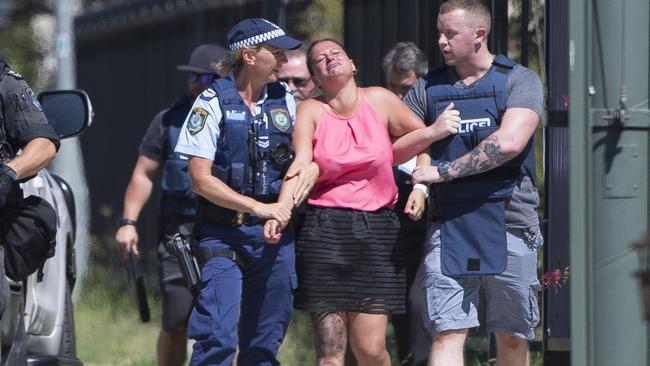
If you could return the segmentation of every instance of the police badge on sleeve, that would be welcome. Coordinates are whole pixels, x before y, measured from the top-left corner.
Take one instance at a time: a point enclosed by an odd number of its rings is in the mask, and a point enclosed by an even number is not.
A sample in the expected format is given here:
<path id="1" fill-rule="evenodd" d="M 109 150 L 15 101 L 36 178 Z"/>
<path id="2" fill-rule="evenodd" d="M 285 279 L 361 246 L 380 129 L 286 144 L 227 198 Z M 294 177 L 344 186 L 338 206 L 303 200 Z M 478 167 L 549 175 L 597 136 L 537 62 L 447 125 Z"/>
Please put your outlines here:
<path id="1" fill-rule="evenodd" d="M 37 109 L 42 112 L 43 110 L 42 106 L 38 100 L 37 96 L 35 94 L 31 88 L 27 88 L 26 90 L 25 88 L 25 93 L 30 100 L 33 106 Z"/>
<path id="2" fill-rule="evenodd" d="M 286 109 L 274 109 L 270 111 L 270 113 L 272 122 L 275 127 L 282 132 L 287 132 L 291 124 L 290 116 Z"/>
<path id="3" fill-rule="evenodd" d="M 194 135 L 203 129 L 208 115 L 208 112 L 202 108 L 198 107 L 193 109 L 188 120 L 187 124 L 187 128 L 191 135 Z"/>

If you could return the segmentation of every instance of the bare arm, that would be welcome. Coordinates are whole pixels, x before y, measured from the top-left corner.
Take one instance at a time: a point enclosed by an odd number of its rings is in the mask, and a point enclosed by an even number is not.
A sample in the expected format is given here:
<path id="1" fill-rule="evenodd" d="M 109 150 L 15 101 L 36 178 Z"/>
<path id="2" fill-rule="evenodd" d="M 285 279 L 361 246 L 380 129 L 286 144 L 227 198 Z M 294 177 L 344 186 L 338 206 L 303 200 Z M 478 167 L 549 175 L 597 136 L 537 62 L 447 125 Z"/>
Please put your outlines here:
<path id="1" fill-rule="evenodd" d="M 410 218 L 417 221 L 421 218 L 425 210 L 426 202 L 426 196 L 425 192 L 420 189 L 412 189 L 410 194 L 405 205 L 405 211 L 404 213 L 408 214 Z M 425 167 L 431 165 L 431 158 L 429 154 L 428 149 L 418 154 L 416 161 L 416 167 Z"/>
<path id="2" fill-rule="evenodd" d="M 261 218 L 269 218 L 273 217 L 286 224 L 290 217 L 290 208 L 282 207 L 278 203 L 270 204 L 266 204 L 259 202 L 252 198 L 238 193 L 231 189 L 228 185 L 212 175 L 212 160 L 198 157 L 190 157 L 188 165 L 193 191 L 216 205 L 241 212 L 251 213 Z"/>
<path id="3" fill-rule="evenodd" d="M 141 154 L 137 160 L 129 183 L 125 194 L 122 218 L 137 220 L 142 209 L 150 197 L 153 188 L 155 176 L 160 166 L 160 162 L 153 160 Z"/>
<path id="4" fill-rule="evenodd" d="M 18 179 L 20 179 L 32 176 L 38 173 L 56 154 L 56 147 L 49 139 L 40 137 L 30 140 L 23 148 L 21 154 L 20 154 L 6 164 L 16 172 Z"/>
<path id="5" fill-rule="evenodd" d="M 314 100 L 303 102 L 299 107 L 297 113 L 297 119 L 292 137 L 295 154 L 294 160 L 287 172 L 281 190 L 280 199 L 285 199 L 292 198 L 294 204 L 298 205 L 304 199 L 313 186 L 318 177 L 319 170 L 317 165 L 313 160 L 313 150 L 312 141 L 315 129 L 317 116 L 320 108 Z M 292 179 L 300 172 L 310 167 L 313 174 L 315 168 L 316 176 L 307 178 L 308 182 L 300 179 Z M 284 191 L 291 192 L 291 197 L 287 194 L 285 197 Z"/>
<path id="6" fill-rule="evenodd" d="M 452 133 L 457 133 L 460 119 L 458 112 L 453 110 L 453 104 L 430 126 L 426 128 L 421 119 L 394 94 L 383 88 L 374 87 L 366 89 L 366 95 L 373 108 L 386 118 L 388 131 L 393 139 L 393 164 L 397 165 L 407 161 L 426 148 L 433 142 L 441 139 Z M 452 111 L 455 117 L 450 118 Z"/>
<path id="7" fill-rule="evenodd" d="M 524 149 L 529 140 L 533 135 L 539 122 L 539 117 L 537 113 L 527 108 L 508 108 L 505 113 L 499 129 L 485 139 L 470 152 L 450 163 L 449 174 L 451 178 L 458 178 L 482 173 L 500 166 L 519 155 Z M 438 173 L 437 166 L 415 168 L 413 176 L 415 182 L 432 183 L 441 182 L 442 180 Z"/>
<path id="8" fill-rule="evenodd" d="M 393 144 L 394 160 L 394 164 L 399 164 L 409 160 L 416 154 L 428 148 L 431 143 L 438 141 L 452 134 L 457 134 L 460 126 L 460 116 L 458 111 L 454 109 L 453 103 L 450 103 L 444 111 L 436 120 L 433 124 L 425 128 L 421 128 L 413 131 L 397 139 Z M 409 108 L 404 105 L 408 111 L 412 114 L 412 116 L 419 119 Z"/>
<path id="9" fill-rule="evenodd" d="M 280 195 L 278 201 L 284 205 L 291 205 L 291 209 L 305 199 L 309 191 L 313 186 L 315 179 L 308 185 L 306 189 L 300 189 L 305 192 L 296 192 L 296 188 L 302 183 L 295 178 L 297 171 L 307 168 L 310 164 L 315 165 L 313 161 L 313 151 L 312 140 L 315 129 L 315 112 L 319 108 L 315 101 L 305 101 L 298 107 L 297 118 L 293 135 L 293 142 L 295 153 L 295 157 L 293 162 L 288 170 L 281 188 Z M 265 226 L 265 237 L 268 242 L 273 243 L 278 242 L 280 231 L 285 227 L 270 220 Z"/>
<path id="10" fill-rule="evenodd" d="M 122 218 L 137 221 L 139 214 L 151 195 L 153 185 L 153 181 L 161 163 L 140 154 L 137 160 L 129 183 L 125 194 Z M 126 258 L 130 251 L 138 255 L 138 242 L 139 238 L 135 225 L 122 225 L 118 230 L 115 237 L 120 253 Z"/>
<path id="11" fill-rule="evenodd" d="M 524 149 L 534 133 L 539 121 L 539 116 L 534 111 L 524 108 L 511 108 L 506 111 L 499 129 L 485 139 L 475 148 L 469 153 L 451 162 L 449 172 L 451 178 L 458 178 L 482 173 L 494 169 L 519 155 Z"/>

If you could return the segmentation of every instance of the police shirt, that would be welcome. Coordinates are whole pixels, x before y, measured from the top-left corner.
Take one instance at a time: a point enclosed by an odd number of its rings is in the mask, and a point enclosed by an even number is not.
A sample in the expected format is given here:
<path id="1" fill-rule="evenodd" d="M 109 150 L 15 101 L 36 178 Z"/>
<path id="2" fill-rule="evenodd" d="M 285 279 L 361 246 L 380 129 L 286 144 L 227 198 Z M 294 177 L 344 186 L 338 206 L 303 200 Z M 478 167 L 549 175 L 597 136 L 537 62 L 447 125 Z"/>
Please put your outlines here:
<path id="1" fill-rule="evenodd" d="M 529 69 L 517 64 L 508 77 L 507 84 L 508 92 L 506 108 L 526 108 L 535 112 L 541 117 L 543 109 L 543 89 L 540 78 Z M 539 205 L 539 195 L 530 178 L 525 175 L 515 188 L 511 198 L 506 207 L 505 216 L 507 226 L 512 227 L 528 228 L 540 225 L 536 209 Z M 427 74 L 417 80 L 415 85 L 408 91 L 403 100 L 407 105 L 412 110 L 429 125 L 435 121 L 426 121 L 427 101 L 426 90 Z M 468 87 L 454 74 L 456 80 L 452 86 L 459 88 Z"/>
<path id="2" fill-rule="evenodd" d="M 217 141 L 220 134 L 220 129 L 219 124 L 222 118 L 222 114 L 218 99 L 214 90 L 210 88 L 203 92 L 195 101 L 182 128 L 175 151 L 185 157 L 194 156 L 214 160 L 215 154 L 217 150 Z M 295 123 L 296 107 L 295 100 L 287 84 L 281 83 L 287 91 L 285 99 L 292 123 Z M 262 113 L 262 106 L 268 96 L 266 88 L 264 88 L 264 93 L 255 105 L 254 115 L 257 116 Z M 203 117 L 193 124 L 191 128 L 188 128 L 188 121 L 198 109 L 202 110 Z M 263 113 L 263 123 L 269 123 L 267 113 Z"/>
<path id="3" fill-rule="evenodd" d="M 7 141 L 13 150 L 11 155 L 15 155 L 18 150 L 23 148 L 28 143 L 35 138 L 41 137 L 49 139 L 54 143 L 57 151 L 59 147 L 59 139 L 55 132 L 48 122 L 38 101 L 36 96 L 32 90 L 27 84 L 20 74 L 11 69 L 0 61 L 0 74 L 0 110 L 3 112 L 1 117 L 4 121 L 4 129 Z"/>

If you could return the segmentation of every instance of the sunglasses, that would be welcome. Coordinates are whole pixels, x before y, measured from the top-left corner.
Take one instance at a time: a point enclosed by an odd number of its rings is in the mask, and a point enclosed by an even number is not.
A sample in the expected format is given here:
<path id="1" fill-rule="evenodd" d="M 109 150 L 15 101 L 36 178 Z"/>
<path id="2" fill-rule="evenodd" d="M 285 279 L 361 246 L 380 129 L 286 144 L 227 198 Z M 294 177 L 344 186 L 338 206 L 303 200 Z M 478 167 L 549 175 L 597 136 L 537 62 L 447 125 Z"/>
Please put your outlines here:
<path id="1" fill-rule="evenodd" d="M 289 84 L 290 80 L 297 87 L 306 87 L 310 79 L 294 77 L 289 77 L 287 78 L 279 78 L 278 80 L 285 83 Z"/>
<path id="2" fill-rule="evenodd" d="M 219 76 L 217 75 L 192 72 L 188 72 L 187 75 L 187 79 L 189 82 L 193 82 L 198 83 L 204 85 L 209 85 L 215 80 L 219 78 Z"/>

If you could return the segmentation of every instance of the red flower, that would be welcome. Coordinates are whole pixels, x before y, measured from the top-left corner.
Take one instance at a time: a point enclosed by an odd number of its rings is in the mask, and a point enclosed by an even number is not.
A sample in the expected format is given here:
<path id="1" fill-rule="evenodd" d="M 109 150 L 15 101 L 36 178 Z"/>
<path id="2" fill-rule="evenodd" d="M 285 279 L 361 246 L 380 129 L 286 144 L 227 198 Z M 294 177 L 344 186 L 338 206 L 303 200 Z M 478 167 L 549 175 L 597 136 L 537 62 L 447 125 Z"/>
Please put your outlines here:
<path id="1" fill-rule="evenodd" d="M 564 270 L 558 269 L 560 268 L 550 270 L 546 272 L 542 275 L 541 281 L 544 288 L 554 288 L 557 293 L 557 288 L 562 287 L 568 280 L 570 273 L 570 267 L 567 266 Z"/>

